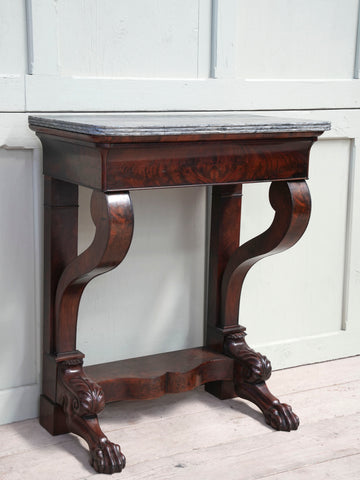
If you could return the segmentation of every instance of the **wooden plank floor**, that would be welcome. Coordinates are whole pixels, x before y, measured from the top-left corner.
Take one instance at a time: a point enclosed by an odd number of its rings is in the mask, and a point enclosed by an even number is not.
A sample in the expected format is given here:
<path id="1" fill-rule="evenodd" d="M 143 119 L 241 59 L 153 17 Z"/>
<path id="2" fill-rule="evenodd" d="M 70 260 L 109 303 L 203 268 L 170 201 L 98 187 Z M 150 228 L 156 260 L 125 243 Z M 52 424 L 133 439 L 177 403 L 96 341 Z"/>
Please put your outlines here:
<path id="1" fill-rule="evenodd" d="M 102 427 L 111 440 L 120 443 L 127 458 L 127 467 L 122 473 L 113 475 L 112 479 L 165 480 L 173 479 L 272 480 L 329 480 L 360 480 L 360 356 L 340 360 L 274 372 L 269 382 L 270 389 L 283 401 L 292 405 L 302 422 L 297 432 L 275 432 L 265 424 L 260 413 L 247 402 L 239 399 L 220 401 L 200 388 L 186 394 L 168 395 L 157 400 L 126 402 L 108 405 L 101 416 Z M 83 442 L 73 435 L 51 436 L 34 419 L 0 427 L 0 480 L 70 480 L 110 478 L 94 473 L 88 462 L 88 455 Z"/>

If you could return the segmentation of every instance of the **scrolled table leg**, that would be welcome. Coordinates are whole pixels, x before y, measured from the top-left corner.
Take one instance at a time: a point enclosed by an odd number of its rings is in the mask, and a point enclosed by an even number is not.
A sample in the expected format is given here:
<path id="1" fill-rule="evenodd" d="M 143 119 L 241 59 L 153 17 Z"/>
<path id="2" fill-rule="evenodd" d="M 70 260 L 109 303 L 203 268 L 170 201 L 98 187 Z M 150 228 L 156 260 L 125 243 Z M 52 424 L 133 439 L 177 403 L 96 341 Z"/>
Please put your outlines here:
<path id="1" fill-rule="evenodd" d="M 237 395 L 253 402 L 260 408 L 264 415 L 267 423 L 277 430 L 291 431 L 298 428 L 299 420 L 289 405 L 283 404 L 269 392 L 265 382 L 271 376 L 271 365 L 267 358 L 251 349 L 245 341 L 245 327 L 226 336 L 226 331 L 230 332 L 238 326 L 238 320 L 241 290 L 246 275 L 252 266 L 261 259 L 288 249 L 296 243 L 304 233 L 309 221 L 311 208 L 311 201 L 309 191 L 305 181 L 292 181 L 290 182 L 272 182 L 269 194 L 271 204 L 275 211 L 274 220 L 267 231 L 236 249 L 229 259 L 224 271 L 222 282 L 221 300 L 222 302 L 220 331 L 224 332 L 224 352 L 235 359 L 234 380 L 234 390 Z"/>
<path id="2" fill-rule="evenodd" d="M 95 236 L 91 245 L 81 254 L 74 259 L 64 270 L 57 285 L 55 303 L 55 352 L 70 352 L 76 350 L 76 333 L 78 310 L 82 294 L 86 286 L 92 279 L 113 269 L 120 264 L 126 255 L 131 244 L 134 222 L 132 205 L 129 193 L 125 192 L 105 193 L 94 191 L 91 200 L 91 213 L 96 229 Z"/>
<path id="3" fill-rule="evenodd" d="M 125 458 L 119 446 L 109 441 L 100 428 L 97 415 L 106 406 L 103 389 L 84 374 L 82 366 L 82 353 L 76 351 L 76 334 L 79 303 L 84 289 L 91 279 L 116 267 L 124 258 L 129 248 L 133 232 L 133 210 L 128 192 L 105 193 L 93 191 L 91 205 L 91 213 L 96 229 L 94 240 L 87 250 L 75 258 L 67 265 L 59 279 L 56 291 L 55 304 L 55 344 L 57 368 L 57 382 L 56 403 L 63 407 L 67 426 L 69 430 L 85 439 L 89 446 L 92 465 L 97 472 L 110 474 L 121 471 L 125 466 Z"/>

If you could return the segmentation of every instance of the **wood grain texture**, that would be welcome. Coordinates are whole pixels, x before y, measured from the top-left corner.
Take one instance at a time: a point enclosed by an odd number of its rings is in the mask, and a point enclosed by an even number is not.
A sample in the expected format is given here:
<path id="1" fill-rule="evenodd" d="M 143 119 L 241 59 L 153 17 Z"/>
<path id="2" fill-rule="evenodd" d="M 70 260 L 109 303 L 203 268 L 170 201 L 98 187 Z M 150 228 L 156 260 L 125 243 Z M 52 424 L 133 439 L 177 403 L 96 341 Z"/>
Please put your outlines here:
<path id="1" fill-rule="evenodd" d="M 248 140 L 238 141 L 202 141 L 197 142 L 181 141 L 174 149 L 174 144 L 170 143 L 132 145 L 110 148 L 106 162 L 106 175 L 105 190 L 111 190 L 133 188 L 148 188 L 174 186 L 227 184 L 236 183 L 241 179 L 242 183 L 270 180 L 307 178 L 308 172 L 308 154 L 314 138 L 287 141 L 279 139 L 261 139 L 257 141 Z"/>
<path id="2" fill-rule="evenodd" d="M 55 352 L 72 352 L 76 350 L 76 329 L 79 304 L 83 290 L 90 280 L 116 267 L 124 258 L 129 248 L 133 232 L 133 214 L 131 201 L 128 193 L 104 194 L 94 191 L 91 202 L 91 211 L 96 230 L 93 242 L 89 248 L 67 265 L 58 282 L 55 301 L 56 335 Z"/>
<path id="3" fill-rule="evenodd" d="M 239 339 L 243 337 L 244 328 L 239 326 L 239 311 L 241 291 L 245 277 L 251 267 L 258 261 L 265 257 L 287 249 L 296 243 L 306 229 L 309 220 L 311 203 L 308 189 L 306 183 L 302 182 L 277 182 L 272 183 L 269 194 L 271 204 L 275 211 L 275 216 L 272 224 L 267 231 L 239 247 L 240 214 L 241 210 L 241 190 L 222 187 L 213 187 L 212 200 L 211 232 L 209 251 L 208 313 L 207 344 L 218 351 L 222 351 L 224 347 L 224 339 L 226 335 L 240 335 Z M 232 398 L 235 394 L 233 384 L 225 381 L 205 386 L 207 390 L 220 398 Z M 253 401 L 266 405 L 268 410 L 274 402 L 274 398 L 266 393 L 257 394 L 258 387 L 254 387 Z M 238 393 L 240 389 L 239 384 L 246 380 L 246 375 L 240 380 L 235 373 L 235 385 Z M 246 348 L 241 353 L 243 363 L 247 349 L 246 342 L 241 344 Z M 262 358 L 258 353 L 258 361 Z M 258 382 L 263 381 L 267 378 L 263 378 Z M 295 421 L 291 423 L 295 427 Z"/>
<path id="4" fill-rule="evenodd" d="M 105 405 L 105 393 L 108 401 L 139 398 L 150 399 L 169 393 L 185 392 L 206 382 L 208 390 L 222 398 L 236 394 L 251 400 L 261 409 L 268 424 L 279 430 L 297 429 L 298 420 L 288 405 L 282 404 L 270 392 L 264 382 L 270 377 L 271 367 L 267 359 L 246 345 L 244 328 L 238 325 L 238 312 L 242 283 L 249 268 L 259 259 L 290 247 L 299 239 L 306 228 L 310 212 L 310 197 L 304 180 L 308 172 L 309 151 L 318 134 L 329 125 L 248 117 L 226 116 L 220 121 L 204 116 L 183 116 L 185 125 L 175 116 L 157 117 L 158 123 L 147 124 L 142 115 L 128 128 L 119 127 L 111 116 L 99 119 L 95 128 L 91 117 L 84 119 L 30 120 L 31 126 L 38 134 L 44 145 L 44 173 L 58 180 L 51 180 L 54 191 L 47 194 L 51 205 L 64 202 L 67 185 L 75 183 L 92 187 L 91 213 L 96 229 L 93 243 L 81 255 L 73 257 L 77 241 L 76 208 L 65 214 L 65 220 L 71 228 L 71 247 L 61 273 L 56 258 L 66 244 L 67 230 L 51 227 L 56 216 L 52 209 L 46 221 L 47 251 L 45 257 L 48 279 L 54 279 L 52 286 L 45 291 L 46 319 L 48 326 L 45 332 L 44 378 L 47 391 L 42 398 L 41 424 L 52 433 L 62 433 L 66 427 L 86 440 L 90 450 L 91 465 L 100 473 L 119 473 L 125 465 L 125 459 L 118 445 L 109 441 L 100 428 L 97 415 Z M 76 351 L 76 335 L 79 304 L 84 289 L 91 279 L 114 268 L 123 260 L 131 243 L 134 221 L 129 189 L 200 185 L 215 185 L 212 218 L 209 291 L 214 298 L 210 299 L 208 349 L 200 348 L 87 367 L 88 377 L 82 367 L 83 353 Z M 272 181 L 270 201 L 275 211 L 274 223 L 265 233 L 238 248 L 242 182 Z"/>
<path id="5" fill-rule="evenodd" d="M 208 292 L 207 299 L 208 303 L 207 314 L 207 344 L 213 348 L 221 351 L 223 347 L 223 338 L 218 329 L 220 323 L 221 307 L 221 283 L 226 266 L 231 256 L 239 247 L 240 228 L 242 197 L 242 185 L 222 186 L 216 186 L 212 187 L 211 198 L 211 220 L 209 244 L 208 287 Z M 236 326 L 234 331 L 240 330 Z"/>
<path id="6" fill-rule="evenodd" d="M 91 366 L 85 368 L 86 373 L 103 388 L 107 402 L 122 400 L 147 399 L 156 398 L 168 393 L 178 393 L 187 391 L 208 382 L 212 382 L 222 379 L 233 380 L 233 360 L 224 355 L 218 354 L 204 348 L 194 348 L 174 352 L 170 352 L 156 355 Z"/>
<path id="7" fill-rule="evenodd" d="M 284 182 L 272 183 L 269 193 L 270 202 L 275 212 L 274 220 L 268 230 L 238 248 L 230 257 L 223 274 L 221 295 L 222 299 L 220 329 L 238 325 L 239 308 L 241 291 L 244 280 L 250 268 L 258 261 L 267 256 L 281 252 L 293 246 L 302 236 L 308 224 L 311 210 L 311 200 L 309 191 L 305 181 L 297 182 Z"/>
<path id="8" fill-rule="evenodd" d="M 55 298 L 58 282 L 66 266 L 76 258 L 77 254 L 78 203 L 78 186 L 48 177 L 45 177 L 44 182 L 44 294 L 43 299 L 44 303 L 43 340 L 43 360 L 42 393 L 54 402 L 56 395 L 56 370 L 47 357 L 55 352 Z"/>
<path id="9" fill-rule="evenodd" d="M 258 136 L 254 139 L 251 134 L 245 134 L 231 138 L 223 134 L 211 134 L 207 136 L 199 136 L 183 135 L 171 137 L 171 142 L 163 141 L 168 137 L 162 137 L 162 141 L 156 141 L 158 137 L 147 143 L 148 137 L 125 137 L 117 144 L 118 137 L 105 137 L 104 143 L 97 143 L 101 136 L 88 136 L 66 132 L 63 139 L 54 134 L 55 130 L 39 128 L 38 135 L 42 142 L 44 153 L 44 171 L 46 175 L 102 191 L 114 191 L 141 188 L 160 188 L 172 186 L 205 185 L 227 184 L 252 182 L 308 178 L 308 158 L 310 149 L 316 138 L 316 133 L 310 132 L 309 136 L 289 133 L 269 134 L 252 134 Z"/>

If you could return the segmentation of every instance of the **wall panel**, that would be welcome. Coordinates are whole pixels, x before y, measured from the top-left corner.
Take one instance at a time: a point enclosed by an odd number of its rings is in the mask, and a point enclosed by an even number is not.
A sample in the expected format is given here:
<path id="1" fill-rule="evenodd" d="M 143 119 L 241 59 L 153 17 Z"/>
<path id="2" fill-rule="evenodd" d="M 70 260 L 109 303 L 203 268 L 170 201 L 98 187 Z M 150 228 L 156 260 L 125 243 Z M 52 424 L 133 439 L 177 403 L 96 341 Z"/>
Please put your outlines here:
<path id="1" fill-rule="evenodd" d="M 325 78 L 338 79 L 353 78 L 356 47 L 358 0 L 315 0 L 304 0 L 300 2 L 285 0 L 277 0 L 270 2 L 264 0 L 256 1 L 247 0 L 238 2 L 237 9 L 238 22 L 237 29 L 237 76 L 243 78 L 316 79 Z"/>
<path id="2" fill-rule="evenodd" d="M 270 357 L 275 368 L 358 354 L 360 333 L 360 171 L 358 167 L 360 119 L 358 0 L 251 1 L 245 0 L 123 0 L 2 0 L 0 7 L 0 112 L 0 189 L 2 272 L 0 289 L 3 308 L 1 313 L 0 424 L 36 415 L 38 406 L 42 272 L 42 205 L 41 146 L 27 126 L 28 112 L 201 111 L 233 111 L 332 120 L 333 127 L 312 150 L 310 186 L 313 200 L 313 213 L 309 229 L 294 249 L 258 264 L 245 282 L 241 321 L 248 327 L 250 343 Z M 86 289 L 80 307 L 78 338 L 88 364 L 196 345 L 202 342 L 203 328 L 206 209 L 206 196 L 203 188 L 133 193 L 136 217 L 135 236 L 129 255 L 117 269 L 93 281 Z M 272 212 L 267 199 L 267 187 L 247 186 L 242 240 L 263 230 L 271 220 Z M 88 211 L 89 191 L 80 189 L 80 250 L 88 246 L 94 231 Z M 133 294 L 140 289 L 142 297 Z"/>
<path id="3" fill-rule="evenodd" d="M 26 14 L 25 3 L 21 0 L 1 0 L 0 5 L 0 111 L 16 111 L 25 109 L 25 89 L 24 76 L 27 71 L 27 47 Z"/>
<path id="4" fill-rule="evenodd" d="M 346 139 L 321 140 L 312 148 L 309 186 L 312 197 L 312 211 L 310 223 L 304 235 L 297 245 L 287 251 L 261 261 L 249 272 L 244 288 L 241 310 L 241 323 L 247 326 L 253 340 L 258 343 L 295 339 L 301 337 L 338 332 L 341 328 L 342 322 L 343 292 L 346 231 L 346 218 L 348 195 L 348 181 L 351 141 Z M 242 228 L 242 242 L 265 230 L 272 220 L 273 212 L 267 200 L 268 185 L 245 185 L 244 190 L 244 210 Z"/>
<path id="5" fill-rule="evenodd" d="M 1 0 L 0 7 L 0 74 L 16 74 L 25 73 L 27 69 L 26 17 L 25 6 L 25 2 L 21 0 Z"/>
<path id="6" fill-rule="evenodd" d="M 44 73 L 44 67 L 52 56 L 50 68 L 53 74 L 56 59 L 58 73 L 63 76 L 100 77 L 143 77 L 196 78 L 199 74 L 199 58 L 207 43 L 209 47 L 210 4 L 208 0 L 196 0 L 174 1 L 158 0 L 150 1 L 142 0 L 122 1 L 120 9 L 118 0 L 60 0 L 54 5 L 45 5 L 42 0 L 33 0 L 32 5 L 32 27 L 35 32 L 34 54 L 35 62 L 34 73 Z M 51 29 L 49 45 L 42 45 L 38 30 L 44 21 L 49 22 L 45 30 Z"/>
<path id="7" fill-rule="evenodd" d="M 38 379 L 37 364 L 37 349 L 38 345 L 35 312 L 36 295 L 35 286 L 34 230 L 35 226 L 33 211 L 33 201 L 34 197 L 33 182 L 32 152 L 24 150 L 10 150 L 0 149 L 1 187 L 0 217 L 2 221 L 0 236 L 1 268 L 2 274 L 0 278 L 1 306 L 0 316 L 1 342 L 1 357 L 0 384 L 3 389 L 29 384 L 36 383 Z"/>

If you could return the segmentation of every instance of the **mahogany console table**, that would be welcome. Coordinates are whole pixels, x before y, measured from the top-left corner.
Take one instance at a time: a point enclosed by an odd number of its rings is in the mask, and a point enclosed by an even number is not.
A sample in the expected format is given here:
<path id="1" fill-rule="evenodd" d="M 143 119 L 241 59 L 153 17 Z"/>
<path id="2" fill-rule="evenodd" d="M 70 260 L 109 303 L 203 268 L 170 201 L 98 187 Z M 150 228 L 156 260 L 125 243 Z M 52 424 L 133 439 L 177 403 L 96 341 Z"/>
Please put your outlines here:
<path id="1" fill-rule="evenodd" d="M 327 122 L 294 120 L 235 114 L 124 114 L 120 115 L 77 115 L 33 116 L 29 118 L 30 127 L 35 130 L 43 145 L 45 184 L 45 246 L 43 377 L 40 422 L 52 435 L 73 432 L 84 438 L 89 445 L 91 462 L 96 471 L 103 473 L 119 472 L 125 467 L 125 458 L 118 445 L 111 443 L 100 429 L 97 416 L 107 402 L 129 399 L 148 399 L 171 393 L 187 391 L 201 384 L 206 384 L 206 390 L 222 399 L 237 396 L 253 401 L 262 411 L 266 422 L 277 430 L 296 430 L 300 421 L 289 406 L 282 403 L 270 393 L 265 383 L 271 373 L 271 365 L 267 358 L 252 350 L 245 342 L 245 328 L 238 324 L 240 293 L 245 276 L 253 264 L 262 258 L 289 248 L 301 237 L 307 226 L 310 214 L 310 197 L 306 182 L 310 147 L 319 135 L 331 127 Z M 211 228 L 208 289 L 208 313 L 205 346 L 83 368 L 84 354 L 76 349 L 76 331 L 79 302 L 84 288 L 91 279 L 116 267 L 124 258 L 129 248 L 133 232 L 133 212 L 129 190 L 189 186 L 194 185 L 212 185 Z M 269 197 L 275 213 L 272 225 L 262 234 L 239 247 L 240 213 L 243 183 L 271 181 Z M 84 253 L 77 255 L 78 184 L 93 189 L 91 211 L 96 230 L 93 242 Z"/>

